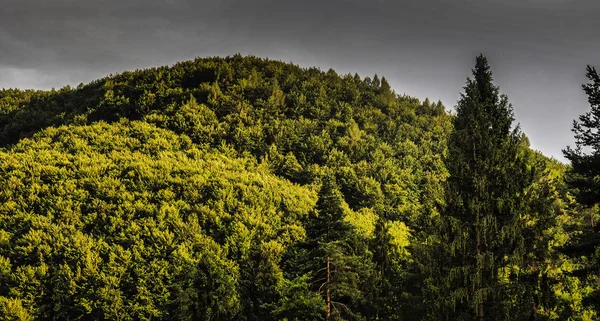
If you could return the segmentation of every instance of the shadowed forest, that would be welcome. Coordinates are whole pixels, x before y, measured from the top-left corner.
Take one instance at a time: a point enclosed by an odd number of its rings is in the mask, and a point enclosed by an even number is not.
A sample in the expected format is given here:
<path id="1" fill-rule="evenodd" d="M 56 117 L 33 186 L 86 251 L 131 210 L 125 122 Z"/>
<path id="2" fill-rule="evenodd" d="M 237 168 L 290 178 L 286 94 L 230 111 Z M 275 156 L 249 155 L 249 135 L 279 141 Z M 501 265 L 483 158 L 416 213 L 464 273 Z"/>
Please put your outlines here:
<path id="1" fill-rule="evenodd" d="M 169 66 L 119 73 L 76 87 L 49 91 L 6 89 L 0 91 L 0 320 L 284 320 L 288 321 L 431 320 L 600 320 L 600 76 L 592 66 L 587 68 L 588 83 L 582 84 L 591 108 L 572 124 L 576 146 L 564 147 L 567 165 L 531 149 L 514 116 L 510 101 L 494 83 L 492 71 L 484 55 L 477 58 L 453 112 L 441 103 L 396 94 L 383 76 L 360 77 L 249 56 L 200 58 Z"/>

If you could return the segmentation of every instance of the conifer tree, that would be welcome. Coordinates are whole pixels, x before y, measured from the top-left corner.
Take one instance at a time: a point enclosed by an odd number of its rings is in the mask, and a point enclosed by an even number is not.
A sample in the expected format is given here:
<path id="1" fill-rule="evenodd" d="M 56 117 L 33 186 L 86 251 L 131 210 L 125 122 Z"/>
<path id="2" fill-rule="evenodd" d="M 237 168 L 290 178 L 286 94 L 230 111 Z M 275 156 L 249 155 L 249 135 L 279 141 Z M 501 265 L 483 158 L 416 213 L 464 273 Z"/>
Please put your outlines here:
<path id="1" fill-rule="evenodd" d="M 406 285 L 405 283 L 407 278 L 404 271 L 406 267 L 402 265 L 403 261 L 397 248 L 393 243 L 392 236 L 389 231 L 389 227 L 383 219 L 379 218 L 375 225 L 374 235 L 370 245 L 372 249 L 374 266 L 374 289 L 372 297 L 373 313 L 375 320 L 403 320 L 404 311 L 412 311 L 411 306 L 411 302 L 407 300 Z M 412 319 L 417 316 L 411 315 Z"/>
<path id="2" fill-rule="evenodd" d="M 477 57 L 472 79 L 468 79 L 456 108 L 458 114 L 454 120 L 454 131 L 449 140 L 449 152 L 447 163 L 449 174 L 446 191 L 446 208 L 442 217 L 444 238 L 448 242 L 446 250 L 447 262 L 441 266 L 444 276 L 445 287 L 450 293 L 448 303 L 452 307 L 446 317 L 456 320 L 500 320 L 500 305 L 496 304 L 500 300 L 499 271 L 520 247 L 518 222 L 521 205 L 522 190 L 530 183 L 524 160 L 520 157 L 518 147 L 522 136 L 518 127 L 513 128 L 513 110 L 505 95 L 499 94 L 499 88 L 493 84 L 492 73 L 485 57 L 481 54 Z"/>
<path id="3" fill-rule="evenodd" d="M 587 278 L 596 278 L 595 289 L 586 295 L 585 301 L 595 309 L 597 314 L 600 315 L 600 224 L 594 221 L 595 212 L 597 213 L 600 202 L 600 76 L 594 67 L 588 66 L 586 75 L 590 82 L 582 86 L 587 95 L 591 110 L 579 117 L 579 121 L 574 121 L 572 130 L 575 135 L 576 149 L 568 147 L 563 151 L 566 158 L 571 161 L 571 167 L 566 177 L 567 184 L 574 190 L 577 200 L 586 207 L 590 208 L 590 215 L 589 224 L 583 226 L 580 236 L 569 246 L 563 250 L 571 256 L 584 256 L 587 263 L 576 273 Z"/>
<path id="4" fill-rule="evenodd" d="M 370 274 L 373 269 L 370 265 L 371 261 L 367 251 L 365 243 L 360 241 L 354 227 L 345 219 L 347 207 L 333 175 L 327 175 L 324 179 L 316 206 L 317 214 L 311 221 L 307 227 L 307 246 L 310 250 L 307 255 L 308 269 L 313 275 L 313 286 L 316 292 L 324 298 L 326 307 L 325 320 L 361 320 L 362 316 L 358 312 L 363 304 L 363 293 L 364 285 L 369 284 Z"/>
<path id="5" fill-rule="evenodd" d="M 582 86 L 588 97 L 588 101 L 591 107 L 590 111 L 580 116 L 578 121 L 574 121 L 572 130 L 575 134 L 576 148 L 574 149 L 567 147 L 563 152 L 566 158 L 571 161 L 572 169 L 569 176 L 569 184 L 576 189 L 578 199 L 582 204 L 591 206 L 600 203 L 600 93 L 600 76 L 594 67 L 587 66 L 587 77 L 591 82 Z M 590 151 L 587 155 L 584 150 L 587 148 Z"/>

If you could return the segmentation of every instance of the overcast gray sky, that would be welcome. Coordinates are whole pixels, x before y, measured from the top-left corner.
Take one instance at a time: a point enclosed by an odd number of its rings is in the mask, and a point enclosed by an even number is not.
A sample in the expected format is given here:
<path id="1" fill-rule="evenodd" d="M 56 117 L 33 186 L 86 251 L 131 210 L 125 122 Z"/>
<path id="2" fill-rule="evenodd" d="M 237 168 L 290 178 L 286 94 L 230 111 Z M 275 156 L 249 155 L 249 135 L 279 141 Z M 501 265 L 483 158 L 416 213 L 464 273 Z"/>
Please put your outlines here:
<path id="1" fill-rule="evenodd" d="M 325 70 L 333 68 L 340 73 L 358 73 L 362 76 L 384 75 L 397 93 L 442 101 L 449 109 L 454 106 L 478 53 L 486 54 L 495 74 L 496 83 L 514 105 L 517 120 L 531 140 L 532 147 L 563 161 L 561 149 L 572 142 L 571 120 L 590 109 L 580 84 L 586 82 L 585 69 L 587 64 L 600 67 L 600 0 L 418 0 L 414 1 L 360 0 L 235 0 L 213 1 L 172 0 L 3 0 L 0 16 L 0 87 L 48 89 L 88 82 L 111 73 L 132 69 L 168 64 L 197 57 L 241 53 L 293 62 L 305 66 L 318 66 Z"/>

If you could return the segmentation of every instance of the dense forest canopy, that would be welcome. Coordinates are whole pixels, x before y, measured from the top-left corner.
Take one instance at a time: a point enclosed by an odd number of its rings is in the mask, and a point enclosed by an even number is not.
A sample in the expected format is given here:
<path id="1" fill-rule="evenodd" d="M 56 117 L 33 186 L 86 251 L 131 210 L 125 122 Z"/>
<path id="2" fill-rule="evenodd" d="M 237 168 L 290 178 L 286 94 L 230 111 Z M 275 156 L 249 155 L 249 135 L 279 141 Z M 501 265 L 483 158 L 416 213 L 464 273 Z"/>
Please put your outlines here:
<path id="1" fill-rule="evenodd" d="M 440 103 L 396 94 L 383 76 L 364 78 L 253 57 L 205 58 L 109 76 L 74 88 L 46 91 L 7 89 L 0 91 L 0 318 L 7 320 L 540 320 L 600 320 L 600 240 L 598 228 L 599 125 L 600 79 L 594 68 L 588 68 L 589 83 L 584 85 L 592 110 L 573 125 L 578 147 L 564 150 L 572 165 L 566 165 L 530 149 L 527 137 L 518 130 L 509 101 L 493 83 L 492 72 L 484 56 L 480 56 L 453 115 Z"/>

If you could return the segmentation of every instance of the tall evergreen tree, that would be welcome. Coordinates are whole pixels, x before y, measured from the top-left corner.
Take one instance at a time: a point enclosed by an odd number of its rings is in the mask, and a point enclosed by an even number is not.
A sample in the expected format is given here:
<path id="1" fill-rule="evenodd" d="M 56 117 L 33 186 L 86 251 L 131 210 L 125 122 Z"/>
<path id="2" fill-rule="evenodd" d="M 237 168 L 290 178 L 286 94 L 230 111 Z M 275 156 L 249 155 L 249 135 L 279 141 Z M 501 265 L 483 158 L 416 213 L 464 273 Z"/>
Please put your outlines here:
<path id="1" fill-rule="evenodd" d="M 587 77 L 591 82 L 582 86 L 588 97 L 588 101 L 591 106 L 591 110 L 583 115 L 579 116 L 579 121 L 575 120 L 573 124 L 573 131 L 575 135 L 576 145 L 575 150 L 568 147 L 563 151 L 566 158 L 571 161 L 572 169 L 569 176 L 569 184 L 576 189 L 576 193 L 580 202 L 585 205 L 592 205 L 600 203 L 600 76 L 594 67 L 587 66 Z M 588 149 L 588 153 L 583 149 Z"/>
<path id="2" fill-rule="evenodd" d="M 508 264 L 507 258 L 511 258 L 521 247 L 518 219 L 522 206 L 520 198 L 524 189 L 530 182 L 524 161 L 520 155 L 518 147 L 522 136 L 518 127 L 511 128 L 514 120 L 512 107 L 505 95 L 499 94 L 499 88 L 493 84 L 492 73 L 485 57 L 481 55 L 477 57 L 472 79 L 468 79 L 456 108 L 458 114 L 454 120 L 454 131 L 449 140 L 449 151 L 447 165 L 450 176 L 447 182 L 446 193 L 447 206 L 442 217 L 444 238 L 448 243 L 445 250 L 446 263 L 440 266 L 445 275 L 444 286 L 450 294 L 447 302 L 450 308 L 446 315 L 450 320 L 498 320 L 501 314 L 499 302 L 502 290 L 500 286 L 500 269 Z"/>
<path id="3" fill-rule="evenodd" d="M 590 82 L 582 86 L 587 95 L 591 110 L 579 117 L 579 121 L 574 121 L 572 130 L 575 135 L 576 149 L 568 147 L 563 151 L 566 158 L 571 161 L 571 167 L 566 176 L 567 182 L 574 191 L 577 199 L 581 204 L 591 209 L 589 225 L 583 227 L 580 236 L 569 246 L 564 249 L 566 253 L 572 256 L 583 256 L 588 258 L 578 274 L 584 278 L 596 277 L 596 289 L 587 295 L 586 301 L 595 307 L 596 313 L 600 316 L 600 225 L 594 221 L 594 217 L 600 203 L 600 76 L 594 67 L 588 66 L 586 75 Z"/>
<path id="4" fill-rule="evenodd" d="M 328 175 L 324 178 L 316 208 L 316 214 L 307 227 L 307 248 L 310 249 L 307 256 L 307 270 L 312 273 L 314 290 L 324 298 L 326 307 L 325 320 L 359 320 L 363 318 L 359 312 L 364 304 L 364 290 L 370 279 L 373 268 L 370 264 L 371 260 L 368 254 L 365 242 L 361 242 L 353 226 L 345 218 L 348 207 L 345 202 L 333 175 Z"/>
<path id="5" fill-rule="evenodd" d="M 381 218 L 376 221 L 373 238 L 370 243 L 370 248 L 372 249 L 374 266 L 374 285 L 371 297 L 372 313 L 373 317 L 370 319 L 392 321 L 397 320 L 418 319 L 416 313 L 418 306 L 414 296 L 411 296 L 412 285 L 420 286 L 408 272 L 407 261 L 399 251 L 398 247 L 393 244 L 393 237 L 390 233 L 390 226 Z"/>

